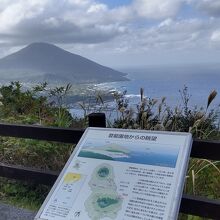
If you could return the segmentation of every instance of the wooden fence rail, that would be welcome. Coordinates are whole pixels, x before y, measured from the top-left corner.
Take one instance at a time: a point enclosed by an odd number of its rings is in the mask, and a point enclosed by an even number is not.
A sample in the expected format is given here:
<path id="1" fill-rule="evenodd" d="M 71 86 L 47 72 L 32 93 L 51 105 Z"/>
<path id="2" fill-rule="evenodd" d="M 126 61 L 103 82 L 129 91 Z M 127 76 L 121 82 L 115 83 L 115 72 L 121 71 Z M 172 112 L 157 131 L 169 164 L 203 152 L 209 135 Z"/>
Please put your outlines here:
<path id="1" fill-rule="evenodd" d="M 0 136 L 16 137 L 21 138 L 28 138 L 40 140 L 53 141 L 65 143 L 77 144 L 82 135 L 84 130 L 75 129 L 57 128 L 23 125 L 19 125 L 0 123 Z M 22 167 L 3 164 L 0 163 L 0 176 L 10 178 L 32 182 L 39 183 L 37 184 L 53 185 L 59 174 L 58 172 L 36 170 L 36 169 Z M 220 200 L 212 200 L 204 198 L 198 196 L 186 195 L 184 194 L 181 201 L 180 212 L 193 215 L 214 219 L 220 219 Z M 213 160 L 220 160 L 220 141 L 208 141 L 194 140 L 192 146 L 191 157 Z M 105 115 L 101 113 L 97 114 L 94 113 L 89 116 L 89 126 L 94 127 L 105 127 Z"/>

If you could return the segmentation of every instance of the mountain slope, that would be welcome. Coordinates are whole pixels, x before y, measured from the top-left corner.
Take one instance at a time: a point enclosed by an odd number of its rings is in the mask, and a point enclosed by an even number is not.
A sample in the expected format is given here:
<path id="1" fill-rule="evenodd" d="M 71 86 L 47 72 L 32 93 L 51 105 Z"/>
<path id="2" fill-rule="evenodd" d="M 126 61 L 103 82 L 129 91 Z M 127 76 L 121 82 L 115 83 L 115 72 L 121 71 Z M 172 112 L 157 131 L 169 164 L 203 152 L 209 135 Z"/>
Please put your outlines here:
<path id="1" fill-rule="evenodd" d="M 58 47 L 51 44 L 45 43 L 34 43 L 4 58 L 0 59 L 0 73 L 1 79 L 10 80 L 37 81 L 41 81 L 45 80 L 48 81 L 67 82 L 76 83 L 99 82 L 120 81 L 127 80 L 125 77 L 126 74 L 120 72 L 104 66 L 98 64 L 90 60 L 83 57 L 66 51 Z"/>

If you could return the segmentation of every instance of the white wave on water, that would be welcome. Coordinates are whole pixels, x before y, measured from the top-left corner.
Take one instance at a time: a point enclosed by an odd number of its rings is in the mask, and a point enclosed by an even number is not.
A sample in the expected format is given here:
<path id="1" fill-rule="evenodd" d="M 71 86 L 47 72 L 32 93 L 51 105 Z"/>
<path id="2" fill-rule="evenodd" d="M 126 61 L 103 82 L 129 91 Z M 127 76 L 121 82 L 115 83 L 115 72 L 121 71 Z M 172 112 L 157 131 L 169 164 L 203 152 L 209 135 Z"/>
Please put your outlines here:
<path id="1" fill-rule="evenodd" d="M 139 94 L 128 94 L 124 96 L 127 98 L 140 98 L 142 96 Z"/>

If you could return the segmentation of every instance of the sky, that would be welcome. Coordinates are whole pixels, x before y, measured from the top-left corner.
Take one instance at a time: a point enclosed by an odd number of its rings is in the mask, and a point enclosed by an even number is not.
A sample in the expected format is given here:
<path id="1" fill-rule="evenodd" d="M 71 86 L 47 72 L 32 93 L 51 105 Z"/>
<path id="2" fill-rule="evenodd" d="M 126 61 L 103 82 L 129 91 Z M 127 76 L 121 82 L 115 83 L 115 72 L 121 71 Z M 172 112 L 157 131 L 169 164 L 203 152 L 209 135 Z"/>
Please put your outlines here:
<path id="1" fill-rule="evenodd" d="M 64 49 L 91 59 L 101 64 L 113 67 L 135 67 L 149 65 L 175 64 L 182 63 L 219 63 L 220 51 L 220 0 L 1 0 L 0 9 L 0 57 L 3 57 L 22 48 L 31 43 L 36 42 L 46 42 L 54 44 Z"/>

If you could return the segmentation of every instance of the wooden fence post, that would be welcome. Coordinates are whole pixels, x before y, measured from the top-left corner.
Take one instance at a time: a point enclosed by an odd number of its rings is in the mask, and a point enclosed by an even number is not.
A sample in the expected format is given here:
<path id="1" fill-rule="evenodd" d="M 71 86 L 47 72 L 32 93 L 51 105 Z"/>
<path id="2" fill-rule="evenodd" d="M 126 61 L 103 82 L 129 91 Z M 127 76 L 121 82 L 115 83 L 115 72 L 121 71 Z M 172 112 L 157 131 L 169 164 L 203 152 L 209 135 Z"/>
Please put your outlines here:
<path id="1" fill-rule="evenodd" d="M 104 127 L 102 128 L 106 127 L 106 118 L 105 113 L 92 113 L 88 115 L 89 121 L 89 127 Z"/>

